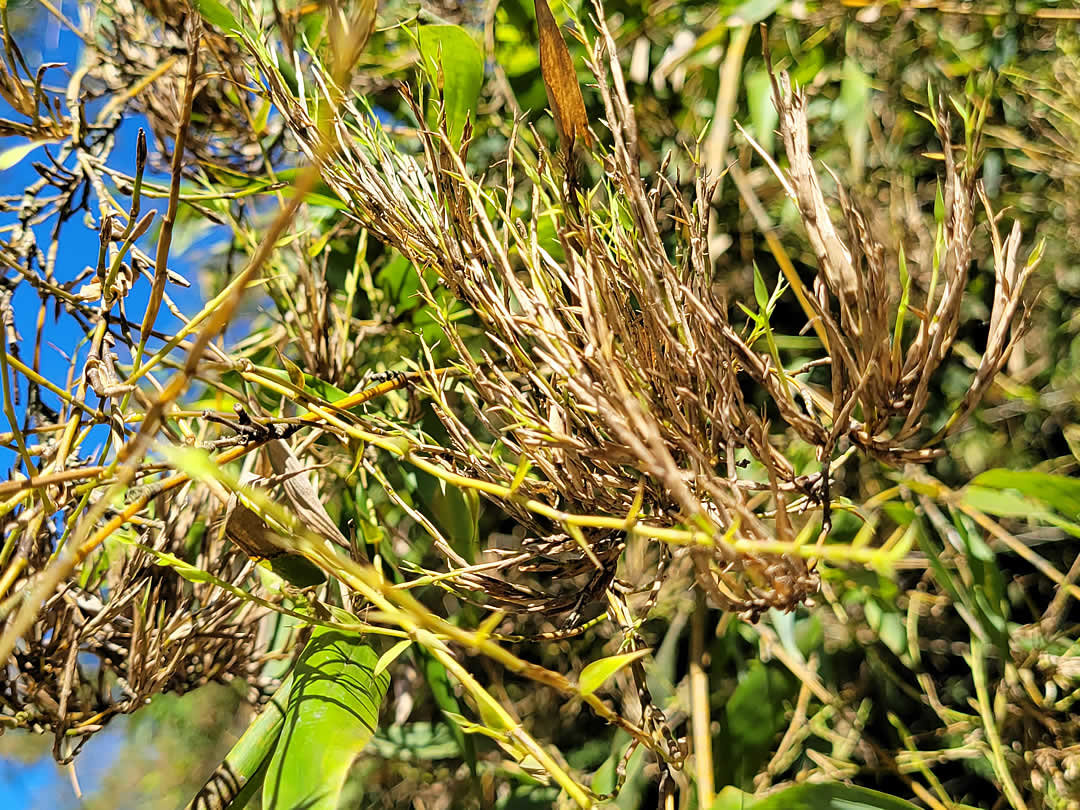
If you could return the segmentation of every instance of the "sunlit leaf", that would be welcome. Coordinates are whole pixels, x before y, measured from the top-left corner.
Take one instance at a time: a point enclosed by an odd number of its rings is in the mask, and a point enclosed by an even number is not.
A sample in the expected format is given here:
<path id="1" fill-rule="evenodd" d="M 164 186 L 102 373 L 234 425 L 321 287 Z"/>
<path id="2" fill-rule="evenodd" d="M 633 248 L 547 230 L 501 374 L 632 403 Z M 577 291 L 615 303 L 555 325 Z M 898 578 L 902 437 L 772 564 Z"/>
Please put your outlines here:
<path id="1" fill-rule="evenodd" d="M 58 141 L 52 140 L 38 140 L 25 142 L 9 148 L 0 153 L 0 171 L 4 171 L 14 167 L 24 159 L 29 154 L 39 147 L 47 143 L 55 143 Z"/>
<path id="2" fill-rule="evenodd" d="M 758 70 L 748 74 L 745 80 L 748 107 L 754 136 L 766 152 L 772 151 L 775 132 L 778 121 L 778 115 L 771 99 L 772 86 L 768 71 Z"/>
<path id="3" fill-rule="evenodd" d="M 579 687 L 582 694 L 587 695 L 591 694 L 601 687 L 607 680 L 620 670 L 632 663 L 649 655 L 651 651 L 647 649 L 643 649 L 597 660 L 587 665 L 582 671 L 579 681 Z"/>
<path id="4" fill-rule="evenodd" d="M 363 636 L 316 627 L 294 671 L 294 685 L 290 694 L 282 730 L 268 769 L 263 789 L 263 810 L 291 810 L 302 807 L 308 810 L 335 810 L 348 772 L 355 757 L 371 738 L 377 728 L 379 707 L 389 685 L 389 673 L 373 674 L 379 657 Z"/>
<path id="5" fill-rule="evenodd" d="M 709 810 L 749 810 L 756 807 L 760 800 L 754 799 L 752 795 L 730 785 L 723 788 L 714 798 Z"/>
<path id="6" fill-rule="evenodd" d="M 482 50 L 469 33 L 457 25 L 429 25 L 418 28 L 418 43 L 423 62 L 424 69 L 433 85 L 441 88 L 448 131 L 451 141 L 456 145 L 460 143 L 467 122 L 475 116 L 484 74 L 484 62 Z"/>
<path id="7" fill-rule="evenodd" d="M 374 669 L 374 676 L 377 677 L 383 673 L 412 643 L 412 639 L 403 639 L 397 643 L 383 654 L 379 659 Z"/>
<path id="8" fill-rule="evenodd" d="M 204 19 L 224 33 L 242 29 L 233 12 L 223 3 L 218 0 L 193 0 L 194 7 Z"/>
<path id="9" fill-rule="evenodd" d="M 303 372 L 298 365 L 285 356 L 281 351 L 279 347 L 275 347 L 279 359 L 286 370 L 292 384 L 298 388 L 303 389 L 305 381 Z"/>
<path id="10" fill-rule="evenodd" d="M 267 704 L 253 720 L 196 797 L 188 806 L 197 807 L 214 807 L 219 796 L 229 796 L 230 800 L 224 806 L 224 810 L 243 810 L 262 784 L 273 751 L 279 738 L 293 681 L 291 674 L 281 684 Z"/>
<path id="11" fill-rule="evenodd" d="M 759 269 L 755 263 L 753 268 L 754 276 L 754 289 L 755 299 L 761 313 L 765 313 L 768 305 L 768 292 Z"/>
<path id="12" fill-rule="evenodd" d="M 1035 498 L 1052 507 L 1066 517 L 1073 520 L 1080 518 L 1080 479 L 1036 471 L 1019 471 L 1004 469 L 993 469 L 980 474 L 971 483 L 976 486 L 1005 490 L 1012 489 L 1030 497 Z"/>

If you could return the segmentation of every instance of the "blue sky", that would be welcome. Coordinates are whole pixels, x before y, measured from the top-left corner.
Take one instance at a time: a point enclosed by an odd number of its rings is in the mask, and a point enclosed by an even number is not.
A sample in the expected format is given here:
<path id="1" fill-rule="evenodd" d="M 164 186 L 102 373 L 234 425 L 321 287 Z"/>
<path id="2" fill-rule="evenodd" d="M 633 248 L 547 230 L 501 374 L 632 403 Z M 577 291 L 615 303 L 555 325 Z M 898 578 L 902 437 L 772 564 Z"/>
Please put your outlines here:
<path id="1" fill-rule="evenodd" d="M 42 63 L 61 62 L 66 66 L 51 68 L 45 74 L 45 87 L 65 89 L 78 62 L 83 44 L 77 37 L 34 3 L 36 14 L 30 24 L 17 31 L 17 41 L 32 72 Z M 45 322 L 40 371 L 52 380 L 65 380 L 71 361 L 65 354 L 76 352 L 84 358 L 88 341 L 76 320 L 63 311 L 57 319 L 49 306 Z M 64 223 L 56 264 L 56 277 L 59 282 L 72 281 L 85 267 L 97 264 L 98 241 L 95 198 L 91 195 L 89 209 L 95 213 L 95 221 L 89 223 L 81 212 Z M 166 291 L 182 311 L 197 312 L 202 296 L 198 286 L 197 269 L 191 261 L 196 255 L 204 257 L 214 242 L 220 243 L 221 229 L 187 247 L 186 253 L 176 247 L 184 240 L 180 226 L 174 232 L 170 267 L 183 274 L 193 285 L 186 289 L 170 284 Z M 41 301 L 30 285 L 21 283 L 13 299 L 16 326 L 22 338 L 23 360 L 29 364 L 36 335 Z M 59 154 L 57 145 L 38 147 L 11 168 L 0 172 L 0 195 L 16 194 L 40 178 L 34 162 L 48 164 L 47 148 L 54 158 Z M 138 129 L 149 127 L 143 115 L 126 115 L 115 136 L 115 143 L 109 164 L 133 175 Z M 153 224 L 138 246 L 152 258 L 155 252 L 156 237 L 166 201 L 142 196 L 140 216 L 153 209 L 157 211 Z M 138 325 L 145 310 L 151 285 L 141 277 L 125 300 L 128 318 Z M 39 246 L 46 248 L 55 219 L 51 219 L 35 227 Z M 163 305 L 156 325 L 166 331 L 180 326 Z M 155 184 L 168 185 L 168 174 L 156 174 L 149 165 L 144 177 Z M 96 99 L 87 104 L 87 117 L 92 121 L 107 99 Z M 24 142 L 18 138 L 0 138 L 0 154 Z M 62 11 L 71 19 L 78 18 L 78 4 L 65 0 Z M 11 452 L 0 448 L 0 465 L 7 467 L 16 460 Z M 0 116 L 18 118 L 0 99 Z M 13 214 L 0 214 L 0 227 L 16 221 Z M 59 400 L 45 392 L 45 402 L 58 409 Z M 131 360 L 120 347 L 119 360 L 126 365 Z M 111 189 L 120 204 L 131 202 Z M 148 144 L 153 150 L 153 138 L 148 136 Z M 22 419 L 21 406 L 16 411 Z"/>
<path id="2" fill-rule="evenodd" d="M 57 810 L 78 806 L 68 773 L 58 768 L 49 754 L 32 761 L 0 755 L 0 807 Z M 45 86 L 65 88 L 80 57 L 82 42 L 34 3 L 10 10 L 18 44 L 31 71 L 46 62 L 65 62 L 67 67 L 50 68 L 45 75 Z M 55 319 L 51 305 L 46 313 L 40 370 L 50 379 L 66 380 L 70 362 L 63 354 L 78 351 L 85 357 L 85 336 L 75 319 L 63 312 Z M 86 265 L 95 265 L 98 251 L 97 223 L 86 223 L 81 213 L 68 220 L 62 231 L 56 265 L 56 279 L 63 283 L 76 277 Z M 90 741 L 76 761 L 78 777 L 84 794 L 94 793 L 125 739 L 125 718 L 119 718 Z M 29 364 L 32 360 L 41 300 L 26 283 L 19 285 L 13 300 L 16 327 L 21 336 L 22 359 Z M 44 147 L 39 147 L 8 169 L 0 172 L 0 195 L 16 195 L 40 177 L 33 163 L 48 163 Z M 146 120 L 132 115 L 119 127 L 111 163 L 117 167 L 133 173 L 137 130 Z M 194 286 L 186 291 L 171 285 L 169 292 L 182 310 L 196 311 L 201 297 L 192 265 L 181 254 L 169 264 L 187 276 Z M 128 315 L 137 324 L 144 313 L 150 284 L 140 279 L 126 302 Z M 35 227 L 41 247 L 48 246 L 53 219 Z M 7 470 L 18 462 L 12 450 L 0 447 L 0 467 Z M 138 245 L 152 257 L 157 230 L 154 226 Z M 143 198 L 142 211 L 159 210 L 155 222 L 159 222 L 165 201 Z M 17 138 L 0 138 L 0 156 L 23 141 Z M 70 19 L 78 19 L 78 4 L 67 0 L 61 8 Z M 23 380 L 20 404 L 15 408 L 18 421 L 23 420 L 26 392 Z M 0 99 L 0 118 L 20 118 Z M 170 329 L 176 321 L 163 309 L 158 323 Z M 0 213 L 0 227 L 12 224 L 15 215 Z M 11 751 L 16 733 L 9 732 L 2 749 Z M 169 179 L 147 171 L 147 179 L 164 183 Z M 188 255 L 205 252 L 205 241 L 195 245 Z M 58 409 L 59 400 L 46 394 L 45 403 Z M 0 431 L 9 430 L 5 416 L 0 412 Z M 90 118 L 97 112 L 94 104 L 90 104 Z M 121 363 L 130 359 L 121 352 Z M 53 158 L 59 153 L 53 145 Z M 91 210 L 97 210 L 91 197 Z"/>

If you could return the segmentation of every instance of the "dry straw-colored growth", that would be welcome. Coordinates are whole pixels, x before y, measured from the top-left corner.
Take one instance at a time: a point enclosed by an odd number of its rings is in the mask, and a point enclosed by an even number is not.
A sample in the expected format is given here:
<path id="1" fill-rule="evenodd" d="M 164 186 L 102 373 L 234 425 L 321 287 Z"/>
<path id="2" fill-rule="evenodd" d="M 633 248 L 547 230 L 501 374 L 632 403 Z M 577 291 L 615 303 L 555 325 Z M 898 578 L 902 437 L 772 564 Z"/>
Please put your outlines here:
<path id="1" fill-rule="evenodd" d="M 282 592 L 266 589 L 235 545 L 238 498 L 277 528 L 262 539 L 286 547 L 304 533 L 231 475 L 209 473 L 168 448 L 200 446 L 220 465 L 243 458 L 246 480 L 283 473 L 254 450 L 287 440 L 326 498 L 359 468 L 385 486 L 388 497 L 431 533 L 446 565 L 423 572 L 467 599 L 505 612 L 508 626 L 532 633 L 531 613 L 555 619 L 555 636 L 575 633 L 594 602 L 604 605 L 631 647 L 645 646 L 637 632 L 671 571 L 689 569 L 712 605 L 753 620 L 770 608 L 791 611 L 817 592 L 819 559 L 886 565 L 905 550 L 828 544 L 835 469 L 862 455 L 893 465 L 928 461 L 985 393 L 1021 329 L 1021 294 L 1038 256 L 1022 262 L 1018 226 L 1004 240 L 975 176 L 977 139 L 956 150 L 945 108 L 931 110 L 943 154 L 942 212 L 935 281 L 926 300 L 910 299 L 901 268 L 839 184 L 830 205 L 807 136 L 806 97 L 780 73 L 772 86 L 788 165 L 772 169 L 796 206 L 819 264 L 811 290 L 790 277 L 820 348 L 803 369 L 784 369 L 769 318 L 775 301 L 762 282 L 744 317 L 715 276 L 707 234 L 713 178 L 700 175 L 688 200 L 662 170 L 642 176 L 637 124 L 603 6 L 596 0 L 588 61 L 605 114 L 560 155 L 517 121 L 500 165 L 479 174 L 443 128 L 418 128 L 419 150 L 410 154 L 343 87 L 355 53 L 332 69 L 314 60 L 299 91 L 282 77 L 278 54 L 257 38 L 183 29 L 168 8 L 150 8 L 156 23 L 121 2 L 95 24 L 87 72 L 73 77 L 67 98 L 78 102 L 91 75 L 114 97 L 88 138 L 86 121 L 21 73 L 9 42 L 0 88 L 21 119 L 0 123 L 0 132 L 61 140 L 56 168 L 23 195 L 5 200 L 23 219 L 0 243 L 6 290 L 33 286 L 45 311 L 62 307 L 86 326 L 91 359 L 73 360 L 71 384 L 43 379 L 9 336 L 4 380 L 19 379 L 31 404 L 60 387 L 61 411 L 31 405 L 31 430 L 10 426 L 24 468 L 2 487 L 4 530 L 2 723 L 55 732 L 59 759 L 116 713 L 133 711 L 150 695 L 238 677 L 261 690 L 269 610 L 281 610 Z M 290 342 L 305 370 L 348 391 L 364 381 L 351 359 L 387 331 L 379 320 L 357 325 L 304 238 L 273 251 L 316 178 L 303 172 L 270 228 L 231 221 L 250 262 L 222 293 L 189 319 L 165 296 L 169 251 L 152 258 L 136 249 L 140 193 L 172 194 L 174 218 L 182 175 L 217 165 L 257 169 L 278 150 L 299 150 L 343 203 L 342 227 L 361 229 L 423 270 L 420 289 L 446 339 L 413 358 L 413 369 L 347 401 L 352 405 L 398 388 L 429 404 L 447 432 L 441 444 L 399 415 L 319 400 L 291 360 L 268 372 L 267 347 Z M 988 215 L 997 277 L 988 340 L 971 388 L 954 418 L 936 432 L 924 422 L 929 393 L 958 333 L 980 200 Z M 401 463 L 435 474 L 448 486 L 483 494 L 522 528 L 511 548 L 502 539 L 468 561 L 424 514 L 395 493 L 385 471 Z M 348 594 L 357 609 L 374 593 L 390 601 L 370 618 L 374 631 L 399 632 L 411 622 L 515 667 L 486 635 L 450 629 L 366 576 L 363 551 L 354 543 L 336 562 L 303 552 L 342 582 L 312 601 Z M 37 244 L 28 223 L 84 205 L 102 234 L 100 261 L 84 278 L 60 278 L 50 246 Z M 140 179 L 145 159 L 111 155 L 108 133 L 130 104 L 145 111 L 162 153 L 180 135 L 172 188 L 153 187 Z M 259 338 L 230 345 L 218 340 L 251 280 L 261 277 L 292 309 Z M 618 720 L 662 760 L 678 768 L 685 752 L 648 698 L 640 664 L 635 664 L 643 721 Z M 140 273 L 153 276 L 162 302 L 186 326 L 179 330 L 129 320 L 123 303 Z M 277 111 L 257 134 L 229 98 L 232 85 L 252 88 Z M 656 572 L 625 582 L 619 564 L 631 538 Z M 521 663 L 520 673 L 569 694 L 576 688 L 564 675 Z M 797 470 L 788 452 L 795 441 L 811 446 L 819 464 L 809 473 Z M 484 334 L 465 334 L 443 292 L 475 314 Z M 111 431 L 106 450 L 91 458 L 82 447 L 92 424 Z M 189 194 L 181 203 L 210 216 L 230 216 Z M 137 201 L 126 209 L 104 186 L 106 179 Z M 311 487 L 301 499 L 314 514 L 326 515 Z M 202 399 L 198 411 L 182 410 L 191 390 Z M 827 386 L 808 381 L 812 369 L 826 369 Z M 405 90 L 422 123 L 424 102 Z M 225 532 L 201 530 L 224 517 Z"/>

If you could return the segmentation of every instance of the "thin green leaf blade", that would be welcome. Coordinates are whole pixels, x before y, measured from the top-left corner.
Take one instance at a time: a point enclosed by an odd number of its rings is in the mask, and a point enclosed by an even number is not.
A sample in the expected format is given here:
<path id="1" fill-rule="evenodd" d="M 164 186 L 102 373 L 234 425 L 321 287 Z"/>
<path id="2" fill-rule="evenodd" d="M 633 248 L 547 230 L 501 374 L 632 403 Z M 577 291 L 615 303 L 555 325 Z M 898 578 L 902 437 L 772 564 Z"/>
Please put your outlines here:
<path id="1" fill-rule="evenodd" d="M 44 144 L 57 143 L 57 139 L 46 139 L 44 140 L 33 140 L 18 144 L 0 152 L 0 171 L 5 171 L 14 167 L 33 151 Z"/>
<path id="2" fill-rule="evenodd" d="M 373 673 L 376 678 L 380 675 L 413 643 L 411 639 L 403 639 L 396 644 L 381 656 L 376 665 Z"/>
<path id="3" fill-rule="evenodd" d="M 764 281 L 756 262 L 753 267 L 754 275 L 754 289 L 755 299 L 761 313 L 765 313 L 767 309 L 769 296 Z"/>
<path id="4" fill-rule="evenodd" d="M 203 19 L 223 32 L 228 33 L 235 30 L 242 30 L 240 25 L 232 11 L 223 3 L 218 0 L 194 0 L 195 8 Z"/>
<path id="5" fill-rule="evenodd" d="M 593 693 L 618 671 L 628 665 L 648 655 L 651 650 L 644 649 L 596 660 L 583 668 L 579 684 L 582 695 L 588 695 Z"/>

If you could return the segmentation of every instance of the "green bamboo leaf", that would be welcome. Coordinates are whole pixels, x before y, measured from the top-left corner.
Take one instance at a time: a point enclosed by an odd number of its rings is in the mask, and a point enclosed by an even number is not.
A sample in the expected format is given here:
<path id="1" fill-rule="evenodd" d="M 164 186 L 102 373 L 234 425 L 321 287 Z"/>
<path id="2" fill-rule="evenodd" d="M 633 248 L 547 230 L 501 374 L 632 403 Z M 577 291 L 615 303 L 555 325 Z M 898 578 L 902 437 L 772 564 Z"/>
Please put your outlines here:
<path id="1" fill-rule="evenodd" d="M 417 479 L 417 493 L 424 505 L 438 527 L 446 536 L 452 547 L 470 563 L 474 563 L 479 552 L 478 523 L 478 504 L 470 491 L 448 485 L 444 482 L 429 475 L 419 475 Z"/>
<path id="2" fill-rule="evenodd" d="M 765 313 L 768 306 L 769 297 L 767 289 L 759 269 L 755 263 L 753 268 L 754 272 L 754 289 L 755 299 L 759 307 L 760 313 Z"/>
<path id="3" fill-rule="evenodd" d="M 755 800 L 752 794 L 745 792 L 729 784 L 717 794 L 709 810 L 749 810 L 756 807 L 760 800 Z"/>
<path id="4" fill-rule="evenodd" d="M 905 252 L 902 243 L 899 249 L 898 262 L 899 277 L 901 286 L 901 297 L 897 309 L 894 336 L 894 346 L 899 346 L 902 336 L 904 319 L 910 302 L 910 275 L 907 267 Z"/>
<path id="5" fill-rule="evenodd" d="M 465 29 L 455 25 L 429 25 L 418 28 L 418 44 L 425 72 L 434 86 L 441 87 L 449 135 L 455 146 L 460 144 L 466 122 L 475 116 L 484 74 L 484 59 L 481 49 Z"/>
<path id="6" fill-rule="evenodd" d="M 379 730 L 373 738 L 370 744 L 374 753 L 383 758 L 410 761 L 424 760 L 429 761 L 459 758 L 461 753 L 459 744 L 455 738 L 450 725 L 441 723 L 421 721 L 402 725 L 394 725 Z"/>
<path id="7" fill-rule="evenodd" d="M 379 707 L 389 685 L 389 674 L 373 675 L 379 657 L 363 636 L 316 627 L 294 671 L 294 681 L 281 734 L 268 768 L 263 791 L 263 810 L 334 810 L 353 759 L 371 738 L 377 727 Z"/>
<path id="8" fill-rule="evenodd" d="M 380 657 L 374 669 L 373 673 L 376 678 L 384 672 L 412 643 L 412 639 L 403 639 L 392 647 Z"/>
<path id="9" fill-rule="evenodd" d="M 218 0 L 194 0 L 194 7 L 204 19 L 224 33 L 228 33 L 235 30 L 242 30 L 240 25 L 232 11 L 223 3 Z"/>
<path id="10" fill-rule="evenodd" d="M 582 695 L 589 695 L 593 693 L 618 671 L 628 665 L 650 654 L 649 648 L 608 657 L 592 662 L 583 669 L 579 682 L 579 687 Z"/>
<path id="11" fill-rule="evenodd" d="M 772 153 L 775 132 L 778 124 L 778 115 L 771 99 L 772 85 L 768 71 L 762 69 L 753 72 L 746 76 L 745 83 L 749 116 L 755 138 L 766 152 Z"/>
<path id="12" fill-rule="evenodd" d="M 520 456 L 518 465 L 516 469 L 515 474 L 510 486 L 511 493 L 515 493 L 524 481 L 530 469 L 531 464 L 526 454 L 522 453 Z"/>
<path id="13" fill-rule="evenodd" d="M 202 810 L 243 810 L 264 780 L 270 757 L 279 738 L 294 678 L 291 674 L 283 681 L 266 706 L 253 720 L 247 729 L 193 800 L 187 807 Z"/>
<path id="14" fill-rule="evenodd" d="M 302 387 L 305 392 L 313 396 L 330 403 L 344 398 L 349 395 L 342 390 L 306 372 L 303 376 L 303 385 L 298 387 Z M 284 382 L 292 382 L 290 375 L 287 371 L 267 366 L 253 366 L 260 374 Z"/>
<path id="15" fill-rule="evenodd" d="M 197 583 L 213 582 L 216 578 L 205 571 L 167 552 L 159 552 L 156 564 L 174 569 L 181 577 L 190 582 Z"/>
<path id="16" fill-rule="evenodd" d="M 296 587 L 305 588 L 320 584 L 326 581 L 326 576 L 323 571 L 302 556 L 290 554 L 279 554 L 279 555 L 267 558 L 267 563 L 273 572 Z"/>
<path id="17" fill-rule="evenodd" d="M 19 144 L 9 148 L 0 153 L 0 172 L 12 168 L 24 159 L 29 154 L 39 147 L 45 144 L 57 143 L 57 139 L 45 139 L 41 140 L 34 140 Z"/>
<path id="18" fill-rule="evenodd" d="M 718 719 L 722 728 L 716 738 L 714 758 L 719 770 L 717 776 L 718 784 L 732 784 L 743 789 L 752 789 L 753 777 L 770 760 L 772 748 L 785 726 L 787 719 L 783 704 L 797 693 L 797 682 L 784 670 L 754 660 L 741 677 L 735 689 L 728 698 Z"/>
<path id="19" fill-rule="evenodd" d="M 1080 479 L 1035 471 L 1019 471 L 1004 469 L 992 469 L 977 476 L 971 483 L 976 486 L 1002 490 L 1015 490 L 1026 496 L 1034 498 L 1050 506 L 1072 521 L 1080 518 Z"/>
<path id="20" fill-rule="evenodd" d="M 805 784 L 795 786 L 776 793 L 761 801 L 753 804 L 753 810 L 917 810 L 916 806 L 908 802 L 886 794 L 864 788 L 840 784 Z"/>

